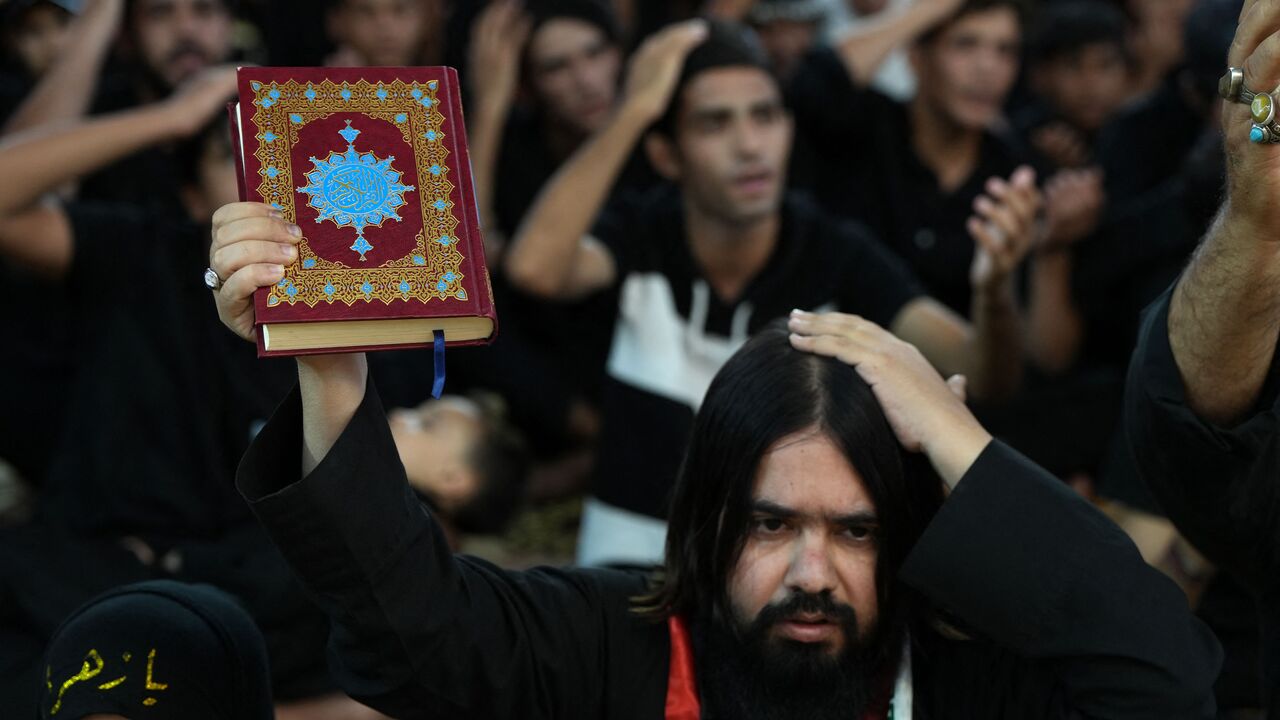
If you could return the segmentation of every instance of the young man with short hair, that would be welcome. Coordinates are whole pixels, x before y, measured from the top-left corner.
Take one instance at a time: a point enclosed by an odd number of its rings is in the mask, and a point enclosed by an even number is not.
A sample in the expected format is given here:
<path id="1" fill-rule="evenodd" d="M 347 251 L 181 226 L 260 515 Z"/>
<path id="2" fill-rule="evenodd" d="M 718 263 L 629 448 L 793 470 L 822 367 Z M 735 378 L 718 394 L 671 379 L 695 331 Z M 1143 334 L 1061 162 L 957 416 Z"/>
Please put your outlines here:
<path id="1" fill-rule="evenodd" d="M 970 274 L 978 247 L 1031 231 L 1012 226 L 998 213 L 988 212 L 992 200 L 1000 200 L 1009 186 L 1030 188 L 1036 179 L 1015 146 L 994 129 L 1018 73 L 1021 45 L 1021 4 L 1016 0 L 916 0 L 873 26 L 840 39 L 832 48 L 815 51 L 797 74 L 790 93 L 799 138 L 808 154 L 800 177 L 829 212 L 863 222 L 913 269 L 931 295 L 962 316 L 971 312 L 974 300 Z M 894 48 L 910 45 L 909 57 L 917 80 L 917 94 L 907 103 L 899 103 L 869 88 L 877 68 Z"/>
<path id="2" fill-rule="evenodd" d="M 947 371 L 968 373 L 975 395 L 991 398 L 1009 390 L 1018 380 L 1020 338 L 1008 275 L 1024 250 L 1037 200 L 1033 188 L 1014 186 L 992 208 L 1010 228 L 1008 243 L 990 248 L 976 272 L 972 326 L 922 292 L 909 272 L 862 231 L 819 210 L 803 196 L 785 194 L 785 181 L 793 125 L 779 87 L 749 29 L 691 21 L 652 37 L 634 58 L 624 101 L 611 122 L 572 158 L 545 189 L 508 250 L 504 266 L 515 285 L 548 298 L 570 298 L 617 286 L 620 299 L 607 369 L 596 485 L 586 507 L 579 545 L 579 562 L 650 564 L 660 559 L 668 495 L 692 418 L 712 375 L 751 332 L 794 308 L 838 308 L 863 315 L 918 343 L 932 362 Z M 642 138 L 652 165 L 671 182 L 634 204 L 603 211 L 605 191 Z"/>

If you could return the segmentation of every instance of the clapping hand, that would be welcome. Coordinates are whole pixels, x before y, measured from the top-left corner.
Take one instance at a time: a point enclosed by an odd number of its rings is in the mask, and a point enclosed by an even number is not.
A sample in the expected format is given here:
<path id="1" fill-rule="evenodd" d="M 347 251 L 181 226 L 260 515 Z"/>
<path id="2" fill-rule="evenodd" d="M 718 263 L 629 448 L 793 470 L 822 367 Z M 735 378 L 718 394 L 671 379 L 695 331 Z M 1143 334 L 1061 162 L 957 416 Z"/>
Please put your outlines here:
<path id="1" fill-rule="evenodd" d="M 976 289 L 989 290 L 997 287 L 1009 278 L 1030 249 L 1038 226 L 1036 220 L 1042 204 L 1042 197 L 1036 186 L 1035 172 L 1029 166 L 1020 166 L 1008 180 L 996 177 L 989 179 L 984 192 L 973 201 L 975 214 L 968 219 L 967 228 L 977 245 L 970 276 L 972 286 Z"/>

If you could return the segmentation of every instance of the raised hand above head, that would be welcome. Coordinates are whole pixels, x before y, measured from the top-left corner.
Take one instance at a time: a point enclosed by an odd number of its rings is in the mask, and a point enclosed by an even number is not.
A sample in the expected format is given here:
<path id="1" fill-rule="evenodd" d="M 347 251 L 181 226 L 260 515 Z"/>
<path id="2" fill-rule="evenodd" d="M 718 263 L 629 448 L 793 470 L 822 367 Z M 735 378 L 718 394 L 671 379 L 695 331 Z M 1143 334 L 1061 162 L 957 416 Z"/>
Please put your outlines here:
<path id="1" fill-rule="evenodd" d="M 201 131 L 217 114 L 225 111 L 226 103 L 236 97 L 237 87 L 236 65 L 224 64 L 205 69 L 182 83 L 164 103 L 174 121 L 174 130 L 180 136 L 189 136 Z"/>
<path id="2" fill-rule="evenodd" d="M 964 376 L 954 376 L 946 382 L 916 347 L 900 339 L 874 323 L 859 317 L 835 312 L 816 314 L 794 310 L 789 320 L 792 344 L 797 349 L 834 358 L 852 366 L 872 389 L 899 441 L 907 450 L 925 453 L 948 485 L 956 484 L 992 438 L 964 405 Z"/>
<path id="3" fill-rule="evenodd" d="M 673 25 L 653 35 L 642 43 L 631 58 L 625 85 L 625 107 L 642 114 L 650 120 L 658 119 L 667 108 L 674 90 L 677 85 L 684 62 L 690 52 L 707 37 L 707 21 L 695 19 Z"/>
<path id="4" fill-rule="evenodd" d="M 469 53 L 470 80 L 478 111 L 506 113 L 515 97 L 519 82 L 521 67 L 521 56 L 530 33 L 531 21 L 519 0 L 492 0 L 477 19 L 472 31 Z"/>

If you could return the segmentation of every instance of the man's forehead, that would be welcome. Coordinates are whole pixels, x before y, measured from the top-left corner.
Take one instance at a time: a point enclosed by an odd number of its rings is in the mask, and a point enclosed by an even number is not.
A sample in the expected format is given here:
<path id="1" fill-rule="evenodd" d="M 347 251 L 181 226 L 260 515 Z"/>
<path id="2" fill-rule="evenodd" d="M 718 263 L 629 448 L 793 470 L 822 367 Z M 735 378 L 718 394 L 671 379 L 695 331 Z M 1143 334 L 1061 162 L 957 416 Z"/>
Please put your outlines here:
<path id="1" fill-rule="evenodd" d="M 782 97 L 778 83 L 770 73 L 761 68 L 750 66 L 727 66 L 704 70 L 689 80 L 683 91 L 684 106 L 689 110 L 700 110 L 713 107 L 732 107 L 765 103 L 781 103 Z"/>
<path id="2" fill-rule="evenodd" d="M 138 0 L 135 6 L 139 9 L 148 10 L 162 9 L 172 7 L 191 6 L 207 6 L 225 10 L 228 9 L 226 0 Z"/>
<path id="3" fill-rule="evenodd" d="M 940 38 L 952 38 L 964 36 L 997 37 L 1002 40 L 1017 42 L 1021 40 L 1021 27 L 1017 11 L 1007 6 L 997 6 L 967 13 L 949 23 L 940 33 Z"/>
<path id="4" fill-rule="evenodd" d="M 837 446 L 826 435 L 815 434 L 806 436 L 793 436 L 774 445 L 762 458 L 752 493 L 752 504 L 768 504 L 801 514 L 825 517 L 833 517 L 874 512 L 875 505 L 861 476 Z"/>
<path id="5" fill-rule="evenodd" d="M 604 31 L 592 23 L 572 17 L 556 17 L 548 20 L 541 25 L 530 39 L 529 48 L 529 58 L 538 63 L 555 63 L 601 46 L 606 46 L 610 43 Z"/>

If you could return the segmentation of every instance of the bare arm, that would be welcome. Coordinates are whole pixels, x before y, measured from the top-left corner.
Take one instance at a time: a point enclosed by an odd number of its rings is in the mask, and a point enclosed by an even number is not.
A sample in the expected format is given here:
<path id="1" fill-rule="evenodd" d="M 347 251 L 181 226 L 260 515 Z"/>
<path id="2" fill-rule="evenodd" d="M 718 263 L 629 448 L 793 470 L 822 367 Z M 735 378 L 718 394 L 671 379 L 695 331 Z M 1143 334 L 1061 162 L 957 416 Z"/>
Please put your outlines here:
<path id="1" fill-rule="evenodd" d="M 367 365 L 366 356 L 362 353 L 348 354 L 304 356 L 298 358 L 299 387 L 303 411 L 302 422 L 303 435 L 302 462 L 302 475 L 307 476 L 318 466 L 336 442 L 362 402 L 366 391 Z"/>
<path id="2" fill-rule="evenodd" d="M 495 0 L 484 10 L 473 29 L 470 53 L 470 64 L 474 102 L 468 129 L 473 177 L 480 215 L 485 227 L 484 235 L 486 255 L 490 263 L 497 262 L 505 249 L 506 235 L 512 229 L 498 227 L 495 200 L 499 157 L 504 129 L 516 91 L 520 67 L 520 55 L 529 32 L 530 20 L 521 13 L 521 6 L 512 0 Z"/>
<path id="3" fill-rule="evenodd" d="M 504 267 L 513 283 L 532 293 L 549 297 L 574 297 L 613 283 L 615 269 L 610 258 L 597 243 L 583 242 L 602 207 L 609 191 L 643 132 L 665 111 L 687 53 L 706 36 L 703 21 L 691 21 L 669 27 L 646 41 L 632 58 L 624 101 L 609 124 L 574 154 L 550 180 L 537 199 L 510 245 Z"/>
<path id="4" fill-rule="evenodd" d="M 971 395 L 984 400 L 1004 399 L 1020 386 L 1022 370 L 1022 350 L 1021 321 L 1013 286 L 1013 273 L 1027 253 L 1036 230 L 1035 218 L 1040 206 L 1040 197 L 1031 168 L 1018 168 L 1009 180 L 990 178 L 984 194 L 975 199 L 975 215 L 968 221 L 968 229 L 976 244 L 974 261 L 970 274 L 972 289 L 971 324 L 932 299 L 921 299 L 908 304 L 894 319 L 891 329 L 897 335 L 915 346 L 944 374 L 963 374 L 968 378 Z"/>
<path id="5" fill-rule="evenodd" d="M 140 149 L 178 136 L 177 114 L 167 105 L 151 105 L 106 116 L 94 120 L 63 123 L 53 128 L 37 130 L 9 137 L 0 146 L 0 165 L 14 178 L 22 178 L 21 182 L 0 183 L 0 215 L 9 215 L 29 208 L 43 195 L 66 182 L 95 171 Z"/>
<path id="6" fill-rule="evenodd" d="M 891 330 L 896 336 L 913 345 L 944 375 L 962 375 L 967 377 L 971 394 L 978 399 L 1000 399 L 1017 389 L 1021 373 L 1021 355 L 1018 350 L 1020 322 L 1010 289 L 1005 297 L 987 298 L 983 292 L 975 292 L 974 309 L 975 322 L 971 324 L 937 301 L 931 298 L 921 298 L 908 303 L 892 321 Z"/>
<path id="7" fill-rule="evenodd" d="M 1257 227 L 1228 201 L 1174 291 L 1169 313 L 1168 328 L 1174 358 L 1184 381 L 1190 408 L 1210 422 L 1227 426 L 1243 418 L 1255 404 L 1275 352 L 1280 330 L 1280 244 L 1270 238 L 1275 231 Z"/>
<path id="8" fill-rule="evenodd" d="M 21 178 L 21 182 L 0 183 L 0 253 L 52 277 L 60 277 L 69 267 L 73 256 L 71 229 L 62 210 L 52 203 L 41 203 L 41 197 L 63 184 L 95 171 L 139 149 L 195 132 L 234 90 L 235 76 L 232 68 L 219 68 L 203 73 L 170 100 L 144 107 L 86 121 L 70 121 L 50 129 L 39 129 L 6 138 L 0 145 L 0 164 L 12 178 Z"/>
<path id="9" fill-rule="evenodd" d="M 1269 144 L 1251 145 L 1248 141 L 1250 122 L 1248 106 L 1228 102 L 1223 109 L 1224 144 L 1227 157 L 1227 200 L 1173 293 L 1168 322 L 1170 345 L 1183 380 L 1191 409 L 1210 422 L 1226 425 L 1239 421 L 1257 401 L 1280 336 L 1280 245 L 1275 230 L 1280 219 L 1280 146 Z M 1247 87 L 1268 88 L 1280 83 L 1280 6 L 1247 0 L 1229 54 L 1229 65 L 1243 67 Z"/>
<path id="10" fill-rule="evenodd" d="M 64 51 L 4 126 L 4 135 L 57 122 L 80 118 L 88 112 L 104 60 L 121 23 L 125 5 L 124 0 L 89 0 L 81 13 L 72 20 Z"/>
<path id="11" fill-rule="evenodd" d="M 882 11 L 876 19 L 847 33 L 836 42 L 835 47 L 855 84 L 859 86 L 868 86 L 883 62 L 894 50 L 908 45 L 918 36 L 933 26 L 950 16 L 962 4 L 957 0 L 915 0 L 906 6 Z"/>
<path id="12" fill-rule="evenodd" d="M 1096 168 L 1060 171 L 1046 182 L 1044 191 L 1046 230 L 1030 260 L 1027 337 L 1027 347 L 1031 360 L 1044 371 L 1054 373 L 1067 370 L 1078 357 L 1084 333 L 1084 321 L 1076 307 L 1071 287 L 1074 264 L 1073 245 L 1096 230 L 1105 201 L 1101 171 Z"/>
<path id="13" fill-rule="evenodd" d="M 1083 321 L 1075 306 L 1071 288 L 1073 257 L 1069 250 L 1061 249 L 1034 254 L 1029 263 L 1030 272 L 1027 333 L 1027 345 L 1030 358 L 1041 370 L 1051 374 L 1065 371 L 1074 363 L 1078 355 L 1084 332 Z"/>

